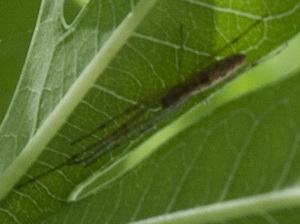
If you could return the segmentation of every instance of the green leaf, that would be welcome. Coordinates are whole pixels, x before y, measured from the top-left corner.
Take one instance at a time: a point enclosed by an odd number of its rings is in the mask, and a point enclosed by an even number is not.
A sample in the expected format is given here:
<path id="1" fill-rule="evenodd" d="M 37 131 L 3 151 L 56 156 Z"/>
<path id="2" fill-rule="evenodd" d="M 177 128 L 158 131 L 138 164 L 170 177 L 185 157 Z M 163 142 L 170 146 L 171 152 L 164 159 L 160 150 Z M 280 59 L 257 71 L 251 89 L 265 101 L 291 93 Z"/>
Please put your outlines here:
<path id="1" fill-rule="evenodd" d="M 228 103 L 200 119 L 191 126 L 178 134 L 170 141 L 163 145 L 147 159 L 126 175 L 114 182 L 102 187 L 98 192 L 82 200 L 67 206 L 60 212 L 49 218 L 45 223 L 127 223 L 138 220 L 137 224 L 210 223 L 214 221 L 232 220 L 227 223 L 268 223 L 272 220 L 281 223 L 296 223 L 299 218 L 300 193 L 299 178 L 300 167 L 299 136 L 300 118 L 299 120 L 300 105 L 299 101 L 300 91 L 298 85 L 300 81 L 300 73 L 294 76 Z M 237 219 L 244 216 L 248 218 Z"/>
<path id="2" fill-rule="evenodd" d="M 187 125 L 179 127 L 178 131 L 171 132 L 154 146 L 148 140 L 144 144 L 145 148 L 136 146 L 150 135 L 143 136 L 132 144 L 122 146 L 119 150 L 107 153 L 89 166 L 65 166 L 40 178 L 31 180 L 65 161 L 77 152 L 84 150 L 90 143 L 102 138 L 109 130 L 77 145 L 71 143 L 104 122 L 115 117 L 131 105 L 150 99 L 159 102 L 159 94 L 166 89 L 181 82 L 217 59 L 236 53 L 246 54 L 249 67 L 297 34 L 299 29 L 300 5 L 296 0 L 277 4 L 272 1 L 254 1 L 248 2 L 179 0 L 175 2 L 170 0 L 109 1 L 91 0 L 81 11 L 71 25 L 67 25 L 63 17 L 63 1 L 49 1 L 43 0 L 36 29 L 18 87 L 0 130 L 1 166 L 0 186 L 1 198 L 13 190 L 2 202 L 0 217 L 1 223 L 29 223 L 55 213 L 61 222 L 66 219 L 73 223 L 82 222 L 78 215 L 87 223 L 97 223 L 96 218 L 108 223 L 123 223 L 158 216 L 170 212 L 185 210 L 197 206 L 232 200 L 283 189 L 290 183 L 296 183 L 296 177 L 289 182 L 285 177 L 292 167 L 282 165 L 275 168 L 274 176 L 267 174 L 271 168 L 264 163 L 267 157 L 251 157 L 251 165 L 261 171 L 261 175 L 256 175 L 248 166 L 246 155 L 251 144 L 255 145 L 253 154 L 263 152 L 268 147 L 276 152 L 273 156 L 283 164 L 287 164 L 287 155 L 291 150 L 290 144 L 294 143 L 288 124 L 282 129 L 282 145 L 272 141 L 260 126 L 264 124 L 263 114 L 269 111 L 273 115 L 275 103 L 267 104 L 258 98 L 253 110 L 250 99 L 241 99 L 226 106 L 203 120 L 201 126 L 194 117 L 190 122 L 193 126 L 185 130 Z M 212 92 L 192 99 L 181 111 L 182 115 Z M 75 199 L 85 197 L 96 188 L 96 195 L 69 205 L 66 201 L 76 193 Z M 281 90 L 273 93 L 265 93 L 276 103 Z M 278 124 L 284 125 L 284 121 L 277 123 L 268 120 L 274 135 Z M 250 175 L 245 178 L 236 178 L 237 169 L 243 166 L 239 171 Z M 126 158 L 131 159 L 137 155 L 141 156 L 125 167 Z M 253 136 L 265 138 L 262 142 L 253 141 Z M 176 124 L 175 115 L 169 121 L 169 125 Z M 100 176 L 101 182 L 96 181 L 87 178 Z M 157 147 L 161 147 L 152 156 L 147 158 Z M 179 193 L 184 191 L 188 192 L 181 199 Z M 238 110 L 241 105 L 249 110 Z M 122 125 L 122 119 L 113 127 Z M 227 158 L 219 152 L 228 152 Z M 281 151 L 275 147 L 286 147 Z M 287 114 L 281 111 L 281 118 Z M 222 172 L 216 172 L 214 165 Z M 82 217 L 82 211 L 89 215 Z M 119 207 L 118 215 L 113 215 Z M 173 139 L 166 145 L 167 139 Z M 287 87 L 287 92 L 293 88 Z M 185 131 L 176 135 L 181 130 Z"/>

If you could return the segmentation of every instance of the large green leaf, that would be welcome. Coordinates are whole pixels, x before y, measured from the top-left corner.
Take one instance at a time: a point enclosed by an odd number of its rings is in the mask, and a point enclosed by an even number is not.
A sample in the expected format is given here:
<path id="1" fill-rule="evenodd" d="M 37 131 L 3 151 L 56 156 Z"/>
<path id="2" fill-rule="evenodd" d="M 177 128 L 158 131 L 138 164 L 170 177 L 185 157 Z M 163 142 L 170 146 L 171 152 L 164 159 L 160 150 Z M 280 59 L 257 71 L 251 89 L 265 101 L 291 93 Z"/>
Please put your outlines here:
<path id="1" fill-rule="evenodd" d="M 229 105 L 209 118 L 200 128 L 196 118 L 192 120 L 198 128 L 191 128 L 180 134 L 172 141 L 147 160 L 135 168 L 150 152 L 140 153 L 149 148 L 155 149 L 177 133 L 169 134 L 154 146 L 147 142 L 145 147 L 134 150 L 138 142 L 134 142 L 132 147 L 121 146 L 133 150 L 132 156 L 141 155 L 126 167 L 123 160 L 126 150 L 120 150 L 108 153 L 89 166 L 65 166 L 31 182 L 29 180 L 60 164 L 77 152 L 84 150 L 89 141 L 75 146 L 69 143 L 125 110 L 129 106 L 150 98 L 158 103 L 161 91 L 182 81 L 217 58 L 236 53 L 245 53 L 250 66 L 297 34 L 299 29 L 300 3 L 296 1 L 283 2 L 275 1 L 198 1 L 194 0 L 178 1 L 167 0 L 113 1 L 91 0 L 82 10 L 70 26 L 65 23 L 63 17 L 63 1 L 44 1 L 42 3 L 37 27 L 16 93 L 0 130 L 1 166 L 0 189 L 2 198 L 15 187 L 2 203 L 0 219 L 3 223 L 30 223 L 49 214 L 60 211 L 67 220 L 71 217 L 81 221 L 76 215 L 89 212 L 89 205 L 98 213 L 89 214 L 84 223 L 95 223 L 95 219 L 105 218 L 107 223 L 123 223 L 214 203 L 268 192 L 272 189 L 280 190 L 289 183 L 296 183 L 296 176 L 288 183 L 285 178 L 292 166 L 276 166 L 277 176 L 269 176 L 268 171 L 271 167 L 261 165 L 267 157 L 259 157 L 251 164 L 263 173 L 257 175 L 249 168 L 251 178 L 236 178 L 237 168 L 249 164 L 243 161 L 251 145 L 262 143 L 253 140 L 256 135 L 266 139 L 253 153 L 268 153 L 274 148 L 274 164 L 278 163 L 275 159 L 280 159 L 281 163 L 288 164 L 284 155 L 290 152 L 289 144 L 296 144 L 288 125 L 282 128 L 283 156 L 276 148 L 282 145 L 269 139 L 263 128 L 263 114 L 269 111 L 273 112 L 275 103 L 267 104 L 262 100 L 257 100 L 255 107 L 259 111 L 252 111 L 252 100 L 244 99 Z M 81 202 L 68 205 L 65 200 L 85 197 L 96 187 L 99 192 L 96 197 L 88 198 Z M 182 109 L 183 113 L 207 96 L 201 95 Z M 93 183 L 84 180 L 96 173 L 101 180 Z M 108 184 L 125 171 L 130 173 L 112 185 Z M 181 189 L 187 192 L 182 200 L 177 199 Z M 230 155 L 218 157 L 225 147 Z M 189 170 L 195 170 L 202 175 L 188 175 Z M 277 102 L 278 96 L 274 94 L 268 99 Z M 162 160 L 167 169 L 158 168 Z M 253 189 L 252 181 L 262 187 Z M 118 165 L 105 169 L 116 160 Z M 250 191 L 244 192 L 247 180 Z M 231 125 L 221 130 L 215 127 Z M 117 208 L 122 208 L 118 214 L 114 215 Z M 105 182 L 106 189 L 99 188 Z M 287 85 L 286 92 L 293 89 Z M 103 138 L 103 133 L 94 138 Z M 246 167 L 239 172 L 247 172 Z M 278 123 L 268 121 L 274 126 Z M 24 174 L 23 179 L 15 186 Z M 197 186 L 198 192 L 192 189 Z M 223 174 L 216 170 L 224 170 Z M 238 109 L 244 107 L 246 111 Z M 186 146 L 181 150 L 182 144 Z"/>
<path id="2" fill-rule="evenodd" d="M 138 224 L 179 223 L 203 223 L 217 221 L 234 220 L 243 216 L 247 217 L 227 223 L 270 223 L 271 221 L 279 223 L 297 223 L 299 219 L 300 192 L 299 181 L 300 166 L 299 135 L 300 121 L 299 117 L 300 107 L 299 99 L 300 93 L 298 85 L 300 78 L 300 73 L 294 76 L 229 103 L 208 114 L 204 117 L 163 145 L 147 159 L 126 175 L 119 179 L 99 189 L 99 191 L 82 200 L 67 206 L 60 212 L 49 218 L 45 223 L 127 223 L 138 220 Z M 295 205 L 299 207 L 290 208 Z"/>

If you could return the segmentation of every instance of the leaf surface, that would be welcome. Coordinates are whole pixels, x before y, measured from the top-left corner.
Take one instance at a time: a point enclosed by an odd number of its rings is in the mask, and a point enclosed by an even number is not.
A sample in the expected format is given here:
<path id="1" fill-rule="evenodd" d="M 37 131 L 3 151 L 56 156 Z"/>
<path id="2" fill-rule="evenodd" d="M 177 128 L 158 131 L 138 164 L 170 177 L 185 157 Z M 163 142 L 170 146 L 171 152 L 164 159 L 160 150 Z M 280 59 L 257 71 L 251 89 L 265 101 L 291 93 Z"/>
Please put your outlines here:
<path id="1" fill-rule="evenodd" d="M 37 27 L 18 87 L 8 113 L 2 124 L 0 132 L 0 145 L 1 173 L 0 190 L 4 196 L 21 177 L 27 174 L 17 187 L 2 203 L 0 219 L 5 223 L 29 223 L 50 213 L 63 209 L 69 209 L 66 201 L 72 191 L 94 173 L 101 173 L 108 165 L 122 157 L 127 150 L 119 150 L 106 154 L 90 166 L 66 166 L 39 179 L 24 185 L 30 179 L 46 172 L 71 157 L 76 152 L 83 151 L 90 142 L 103 137 L 106 133 L 95 135 L 93 139 L 75 146 L 70 144 L 76 139 L 92 130 L 100 124 L 119 114 L 127 108 L 146 99 L 159 100 L 159 93 L 179 83 L 219 58 L 236 53 L 246 54 L 250 65 L 277 48 L 299 32 L 299 2 L 293 1 L 284 4 L 279 1 L 251 1 L 245 2 L 184 0 L 174 2 L 170 0 L 158 1 L 152 9 L 152 1 L 101 1 L 91 0 L 82 10 L 71 25 L 67 25 L 63 18 L 63 1 L 43 1 Z M 159 164 L 148 171 L 142 171 L 147 183 L 141 194 L 129 189 L 132 184 L 117 184 L 99 192 L 99 200 L 104 191 L 107 198 L 99 201 L 111 200 L 112 204 L 87 202 L 92 206 L 109 216 L 107 223 L 124 223 L 189 208 L 199 204 L 205 204 L 253 195 L 253 190 L 249 190 L 249 194 L 239 194 L 237 189 L 231 197 L 229 192 L 235 179 L 235 175 L 248 148 L 257 129 L 256 119 L 265 111 L 262 107 L 262 112 L 252 112 L 253 116 L 238 110 L 232 110 L 242 122 L 232 122 L 233 116 L 212 116 L 211 130 L 227 120 L 230 132 L 227 137 L 222 130 L 204 132 L 202 128 L 195 128 L 203 134 L 196 143 L 192 145 L 195 134 L 191 131 L 179 135 L 178 141 L 190 132 L 188 150 L 180 150 L 181 143 L 172 144 L 159 151 L 144 163 Z M 205 161 L 203 169 L 208 169 L 210 178 L 189 176 L 194 182 L 186 182 L 190 185 L 200 186 L 207 195 L 207 199 L 200 198 L 191 190 L 186 205 L 177 204 L 177 196 L 169 185 L 161 184 L 162 197 L 156 207 L 151 206 L 150 200 L 155 200 L 157 192 L 148 193 L 154 183 L 160 183 L 162 179 L 174 186 L 176 179 L 182 177 L 176 169 L 169 169 L 159 175 L 153 173 L 162 161 L 175 162 L 171 167 L 178 163 L 178 168 L 184 172 L 188 169 L 198 169 L 197 154 L 213 152 L 213 156 L 228 142 L 231 155 L 228 159 L 212 157 Z M 139 199 L 139 208 L 132 214 L 133 202 L 128 202 L 128 210 L 113 218 L 114 210 L 128 201 L 122 198 L 124 191 L 126 197 Z M 223 176 L 208 168 L 218 164 L 227 165 L 227 170 Z M 207 96 L 203 95 L 192 100 L 180 111 L 183 113 Z M 133 185 L 140 186 L 128 177 L 137 174 L 141 168 L 132 168 L 128 175 L 122 182 L 131 180 Z M 209 191 L 205 179 L 218 179 L 214 188 Z M 251 172 L 254 181 L 267 182 L 267 174 L 257 177 Z M 266 140 L 265 144 L 271 148 L 281 145 Z M 185 183 L 184 177 L 176 189 L 180 192 Z M 143 193 L 151 199 L 144 205 Z M 169 161 L 168 155 L 173 155 L 179 158 Z M 290 170 L 290 167 L 279 167 L 279 171 Z M 293 142 L 291 136 L 281 144 Z M 249 133 L 242 135 L 242 131 L 246 126 Z M 121 126 L 122 120 L 115 122 L 115 127 Z M 284 157 L 278 154 L 279 159 L 285 164 Z M 283 179 L 279 188 L 283 188 L 286 179 Z M 230 136 L 233 131 L 242 136 Z M 268 192 L 270 187 L 256 192 Z M 116 193 L 115 186 L 123 189 Z M 186 162 L 189 156 L 193 157 L 192 161 Z M 26 168 L 34 164 L 28 172 Z M 120 222 L 112 221 L 118 217 Z M 100 218 L 91 214 L 93 218 Z M 267 173 L 267 167 L 263 171 Z"/>

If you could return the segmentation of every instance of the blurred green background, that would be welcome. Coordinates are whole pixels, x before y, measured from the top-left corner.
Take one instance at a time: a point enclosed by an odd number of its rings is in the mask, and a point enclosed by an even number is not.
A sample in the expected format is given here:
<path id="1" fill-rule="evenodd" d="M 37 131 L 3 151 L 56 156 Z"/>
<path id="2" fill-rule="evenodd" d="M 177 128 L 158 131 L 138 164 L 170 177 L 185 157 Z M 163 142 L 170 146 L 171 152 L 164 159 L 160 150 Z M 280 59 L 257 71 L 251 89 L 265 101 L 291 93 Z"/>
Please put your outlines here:
<path id="1" fill-rule="evenodd" d="M 0 5 L 0 100 L 1 104 L 0 111 L 0 121 L 2 121 L 10 102 L 20 74 L 26 55 L 29 46 L 32 33 L 38 13 L 41 0 L 32 0 L 28 1 L 22 0 L 1 0 Z M 222 102 L 227 99 L 253 89 L 258 88 L 266 84 L 274 81 L 299 69 L 300 47 L 300 35 L 291 41 L 288 45 L 283 48 L 269 60 L 261 64 L 237 79 L 225 88 L 213 100 L 213 104 Z M 80 9 L 80 4 L 86 0 L 65 0 L 65 15 L 70 22 Z"/>

